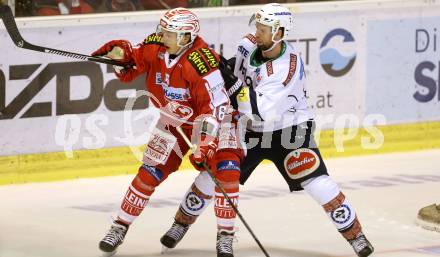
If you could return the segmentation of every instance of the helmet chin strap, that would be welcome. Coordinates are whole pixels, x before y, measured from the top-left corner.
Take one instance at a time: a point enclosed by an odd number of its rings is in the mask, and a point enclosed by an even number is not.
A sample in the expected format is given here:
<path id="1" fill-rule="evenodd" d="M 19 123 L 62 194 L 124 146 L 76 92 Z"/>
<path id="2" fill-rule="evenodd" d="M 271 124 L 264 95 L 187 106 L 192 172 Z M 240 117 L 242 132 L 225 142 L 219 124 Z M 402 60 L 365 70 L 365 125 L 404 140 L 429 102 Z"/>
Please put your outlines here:
<path id="1" fill-rule="evenodd" d="M 178 45 L 180 46 L 180 47 L 178 51 L 176 53 L 177 57 L 179 55 L 184 51 L 189 48 L 192 43 L 192 42 L 187 44 L 183 46 Z"/>
<path id="2" fill-rule="evenodd" d="M 272 40 L 273 45 L 272 43 L 272 45 L 269 49 L 265 50 L 262 50 L 263 53 L 269 52 L 269 51 L 273 50 L 276 45 L 282 41 L 282 39 L 276 41 Z"/>
<path id="3" fill-rule="evenodd" d="M 271 39 L 273 44 L 272 45 L 269 49 L 265 50 L 262 50 L 263 53 L 269 52 L 269 51 L 273 50 L 273 49 L 276 45 L 282 41 L 282 38 L 278 40 L 274 40 L 274 38 L 277 31 L 278 33 L 279 28 L 278 28 L 272 33 L 272 37 Z"/>
<path id="4" fill-rule="evenodd" d="M 178 41 L 177 45 L 180 47 L 176 54 L 176 55 L 180 55 L 181 53 L 192 45 L 193 41 L 190 40 L 187 44 L 183 45 L 180 44 L 180 43 L 184 36 L 184 34 L 180 34 L 179 32 L 179 35 L 177 37 L 177 41 Z"/>

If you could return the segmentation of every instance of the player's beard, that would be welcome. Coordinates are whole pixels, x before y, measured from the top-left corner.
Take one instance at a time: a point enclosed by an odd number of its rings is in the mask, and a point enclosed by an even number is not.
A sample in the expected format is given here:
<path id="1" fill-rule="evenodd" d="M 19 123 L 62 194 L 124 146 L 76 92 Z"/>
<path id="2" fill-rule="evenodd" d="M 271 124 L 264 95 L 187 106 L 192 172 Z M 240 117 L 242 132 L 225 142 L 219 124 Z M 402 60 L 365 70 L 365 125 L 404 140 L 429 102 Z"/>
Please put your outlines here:
<path id="1" fill-rule="evenodd" d="M 263 43 L 261 44 L 257 43 L 257 46 L 259 50 L 264 51 L 265 51 L 271 48 L 274 43 L 275 42 L 272 42 L 268 45 Z"/>

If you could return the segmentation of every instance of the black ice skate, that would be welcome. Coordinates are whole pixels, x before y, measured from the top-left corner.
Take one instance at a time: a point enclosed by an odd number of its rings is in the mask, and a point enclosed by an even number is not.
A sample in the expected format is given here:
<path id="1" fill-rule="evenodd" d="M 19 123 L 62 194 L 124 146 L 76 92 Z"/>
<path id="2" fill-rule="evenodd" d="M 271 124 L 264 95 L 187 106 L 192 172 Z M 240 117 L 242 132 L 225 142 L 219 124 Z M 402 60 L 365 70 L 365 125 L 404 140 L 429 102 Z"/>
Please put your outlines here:
<path id="1" fill-rule="evenodd" d="M 118 246 L 122 244 L 128 229 L 128 226 L 123 225 L 118 223 L 115 221 L 113 221 L 111 227 L 103 239 L 100 241 L 99 246 L 100 250 L 104 252 L 106 256 L 111 256 L 115 254 L 118 247 Z"/>
<path id="2" fill-rule="evenodd" d="M 355 239 L 351 240 L 349 240 L 349 242 L 353 248 L 357 255 L 357 256 L 362 257 L 366 257 L 373 253 L 374 249 L 370 242 L 368 241 L 363 233 L 360 233 Z"/>
<path id="3" fill-rule="evenodd" d="M 189 229 L 189 225 L 179 223 L 175 221 L 174 221 L 170 229 L 161 237 L 160 242 L 162 243 L 163 247 L 162 252 L 166 252 L 168 249 L 175 248 L 176 246 L 182 239 L 188 230 Z"/>
<path id="4" fill-rule="evenodd" d="M 234 257 L 233 252 L 232 244 L 234 239 L 234 233 L 232 232 L 228 232 L 223 230 L 218 232 L 217 235 L 216 250 L 217 248 L 217 257 Z"/>

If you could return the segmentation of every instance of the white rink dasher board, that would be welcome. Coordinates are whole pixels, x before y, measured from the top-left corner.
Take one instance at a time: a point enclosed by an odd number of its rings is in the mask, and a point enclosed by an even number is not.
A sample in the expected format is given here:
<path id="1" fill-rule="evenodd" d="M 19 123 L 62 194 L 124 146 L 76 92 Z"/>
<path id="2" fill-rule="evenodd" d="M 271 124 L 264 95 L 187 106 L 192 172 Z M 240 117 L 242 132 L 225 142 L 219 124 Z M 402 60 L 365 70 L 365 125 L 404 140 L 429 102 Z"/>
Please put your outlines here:
<path id="1" fill-rule="evenodd" d="M 440 1 L 405 1 L 350 1 L 319 3 L 291 4 L 287 5 L 295 12 L 294 29 L 287 39 L 299 52 L 306 66 L 308 103 L 316 117 L 317 125 L 325 129 L 332 129 L 348 122 L 348 127 L 360 127 L 440 120 L 440 103 L 437 97 L 439 89 L 430 85 L 437 79 L 437 66 L 431 71 L 429 65 L 438 66 L 438 54 L 432 51 L 436 27 L 440 22 Z M 5 94 L 4 101 L 0 101 L 0 110 L 5 106 L 0 122 L 0 156 L 10 156 L 70 150 L 96 149 L 145 144 L 146 137 L 141 135 L 147 130 L 145 120 L 125 120 L 125 113 L 116 103 L 119 97 L 131 98 L 135 90 L 131 88 L 114 96 L 112 88 L 124 91 L 123 85 L 119 85 L 109 66 L 88 62 L 79 62 L 65 57 L 21 49 L 15 46 L 0 24 L 0 45 L 4 46 L 4 55 L 0 64 L 0 95 Z M 16 20 L 24 38 L 31 43 L 78 53 L 90 53 L 107 41 L 118 38 L 127 39 L 135 44 L 144 40 L 147 35 L 153 32 L 163 11 L 148 11 L 124 13 L 22 18 Z M 201 36 L 218 52 L 222 52 L 227 59 L 234 54 L 237 42 L 246 34 L 254 30 L 248 26 L 249 17 L 259 6 L 240 6 L 236 7 L 198 9 L 194 11 L 201 17 Z M 422 43 L 424 38 L 429 36 L 431 44 L 424 52 L 414 52 L 414 42 Z M 146 88 L 142 79 L 135 83 L 138 90 Z M 420 40 L 413 40 L 418 28 Z M 61 139 L 72 137 L 72 142 L 66 142 Z M 35 138 L 34 134 L 48 136 Z M 138 108 L 133 115 L 141 114 Z M 73 118 L 69 123 L 64 118 Z M 417 93 L 421 99 L 414 99 Z"/>

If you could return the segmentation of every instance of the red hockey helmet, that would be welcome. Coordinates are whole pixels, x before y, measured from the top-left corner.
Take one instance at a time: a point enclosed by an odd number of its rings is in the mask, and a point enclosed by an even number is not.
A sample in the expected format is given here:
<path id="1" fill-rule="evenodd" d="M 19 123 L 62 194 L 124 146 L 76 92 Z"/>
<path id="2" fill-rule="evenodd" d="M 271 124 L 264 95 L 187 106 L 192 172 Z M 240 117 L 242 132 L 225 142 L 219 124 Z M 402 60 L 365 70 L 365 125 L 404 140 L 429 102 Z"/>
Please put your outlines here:
<path id="1" fill-rule="evenodd" d="M 193 42 L 197 36 L 199 32 L 200 28 L 199 21 L 198 17 L 191 11 L 185 8 L 176 8 L 168 11 L 161 17 L 160 22 L 158 26 L 158 33 L 163 29 L 168 31 L 177 33 L 177 42 L 181 43 L 180 42 L 184 35 L 190 33 L 190 41 L 187 45 Z M 184 45 L 178 45 L 182 47 Z"/>

